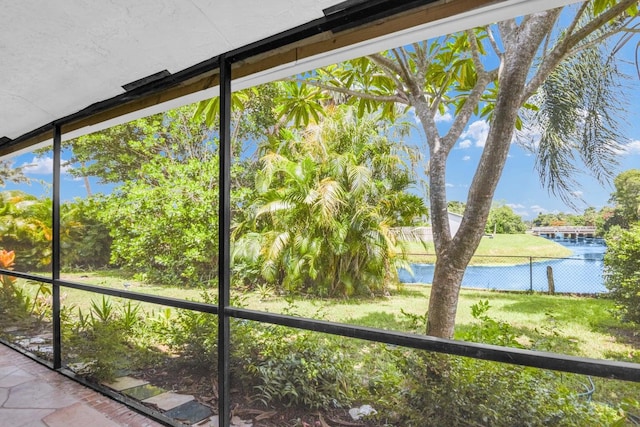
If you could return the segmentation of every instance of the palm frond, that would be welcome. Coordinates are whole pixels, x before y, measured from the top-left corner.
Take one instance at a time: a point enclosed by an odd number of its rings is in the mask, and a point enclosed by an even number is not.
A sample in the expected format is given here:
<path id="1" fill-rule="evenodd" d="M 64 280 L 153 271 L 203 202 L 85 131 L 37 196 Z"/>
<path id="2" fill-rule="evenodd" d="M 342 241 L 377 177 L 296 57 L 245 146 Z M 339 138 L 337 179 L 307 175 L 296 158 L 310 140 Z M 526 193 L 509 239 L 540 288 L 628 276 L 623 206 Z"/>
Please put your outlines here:
<path id="1" fill-rule="evenodd" d="M 537 111 L 529 110 L 525 115 L 526 122 L 525 127 L 529 133 L 539 133 L 540 138 L 528 146 L 536 153 L 536 167 L 542 183 L 552 193 L 559 196 L 568 205 L 575 206 L 574 192 L 578 187 L 577 175 L 584 167 L 602 183 L 610 178 L 615 171 L 620 145 L 625 139 L 621 131 L 621 122 L 625 109 L 619 83 L 623 76 L 617 68 L 614 61 L 599 48 L 592 47 L 561 63 L 546 80 L 532 101 L 540 107 Z"/>

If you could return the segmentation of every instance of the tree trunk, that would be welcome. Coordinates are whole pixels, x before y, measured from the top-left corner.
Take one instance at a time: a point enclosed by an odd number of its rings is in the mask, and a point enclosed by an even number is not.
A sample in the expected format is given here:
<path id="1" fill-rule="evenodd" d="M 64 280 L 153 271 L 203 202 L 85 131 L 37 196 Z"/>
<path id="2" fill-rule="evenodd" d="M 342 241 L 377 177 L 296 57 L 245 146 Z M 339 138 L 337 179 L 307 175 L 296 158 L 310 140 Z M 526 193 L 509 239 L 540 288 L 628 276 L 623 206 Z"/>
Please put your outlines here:
<path id="1" fill-rule="evenodd" d="M 436 262 L 433 281 L 434 284 L 439 284 L 439 286 L 433 286 L 430 295 L 427 328 L 427 334 L 433 336 L 449 338 L 453 337 L 460 287 L 465 269 L 452 267 L 452 263 L 444 262 Z"/>
<path id="2" fill-rule="evenodd" d="M 431 149 L 432 159 L 430 170 L 431 204 L 441 208 L 433 214 L 433 231 L 437 257 L 428 311 L 427 334 L 443 338 L 453 338 L 459 291 L 464 272 L 483 235 L 495 191 L 507 158 L 519 109 L 524 101 L 523 94 L 528 72 L 538 47 L 552 27 L 556 12 L 549 11 L 531 15 L 518 26 L 513 20 L 504 24 L 505 31 L 502 35 L 505 51 L 501 59 L 501 71 L 498 78 L 498 92 L 490 128 L 479 164 L 470 187 L 466 206 L 460 226 L 454 237 L 447 233 L 449 226 L 445 222 L 446 214 L 445 161 L 441 159 L 437 150 Z"/>

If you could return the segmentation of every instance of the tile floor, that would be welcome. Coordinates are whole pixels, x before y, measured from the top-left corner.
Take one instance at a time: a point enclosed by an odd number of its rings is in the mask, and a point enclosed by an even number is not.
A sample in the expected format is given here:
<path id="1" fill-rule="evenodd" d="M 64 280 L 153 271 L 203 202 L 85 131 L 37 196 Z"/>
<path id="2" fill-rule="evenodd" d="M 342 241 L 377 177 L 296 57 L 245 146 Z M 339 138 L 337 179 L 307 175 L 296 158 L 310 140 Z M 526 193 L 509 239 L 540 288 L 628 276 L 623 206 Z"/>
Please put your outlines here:
<path id="1" fill-rule="evenodd" d="M 99 393 L 73 381 L 66 377 L 41 365 L 7 346 L 0 344 L 0 427 L 158 427 L 162 425 Z"/>

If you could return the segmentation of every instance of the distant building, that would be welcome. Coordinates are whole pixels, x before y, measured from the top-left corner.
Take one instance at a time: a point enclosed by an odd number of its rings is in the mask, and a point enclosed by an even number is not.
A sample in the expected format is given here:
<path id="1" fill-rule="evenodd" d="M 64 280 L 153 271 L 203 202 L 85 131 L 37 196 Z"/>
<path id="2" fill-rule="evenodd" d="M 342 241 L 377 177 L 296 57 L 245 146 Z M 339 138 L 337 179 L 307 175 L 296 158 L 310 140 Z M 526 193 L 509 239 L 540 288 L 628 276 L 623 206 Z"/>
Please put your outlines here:
<path id="1" fill-rule="evenodd" d="M 421 227 L 394 227 L 392 230 L 397 237 L 405 241 L 433 241 L 433 236 L 432 227 L 419 226 Z M 448 212 L 449 226 L 452 237 L 456 234 L 460 226 L 463 217 L 459 214 Z"/>

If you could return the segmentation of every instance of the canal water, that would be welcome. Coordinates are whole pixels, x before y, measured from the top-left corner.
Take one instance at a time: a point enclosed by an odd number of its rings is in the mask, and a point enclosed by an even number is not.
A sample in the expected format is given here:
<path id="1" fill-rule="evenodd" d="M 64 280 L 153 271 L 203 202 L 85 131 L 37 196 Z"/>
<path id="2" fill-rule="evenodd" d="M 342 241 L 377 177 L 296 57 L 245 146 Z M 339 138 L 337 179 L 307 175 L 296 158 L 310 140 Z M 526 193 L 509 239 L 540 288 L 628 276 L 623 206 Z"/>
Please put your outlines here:
<path id="1" fill-rule="evenodd" d="M 603 259 L 606 247 L 602 239 L 582 239 L 578 240 L 556 239 L 555 241 L 571 249 L 573 253 L 569 258 L 556 259 L 542 258 L 516 258 L 516 265 L 483 266 L 468 266 L 462 281 L 462 287 L 501 290 L 517 290 L 524 291 L 528 290 L 548 292 L 548 284 L 547 267 L 551 265 L 555 286 L 555 291 L 559 293 L 593 294 L 607 292 L 603 282 Z M 404 283 L 431 283 L 433 279 L 434 264 L 412 264 L 413 275 L 402 268 L 399 272 L 400 281 Z"/>

